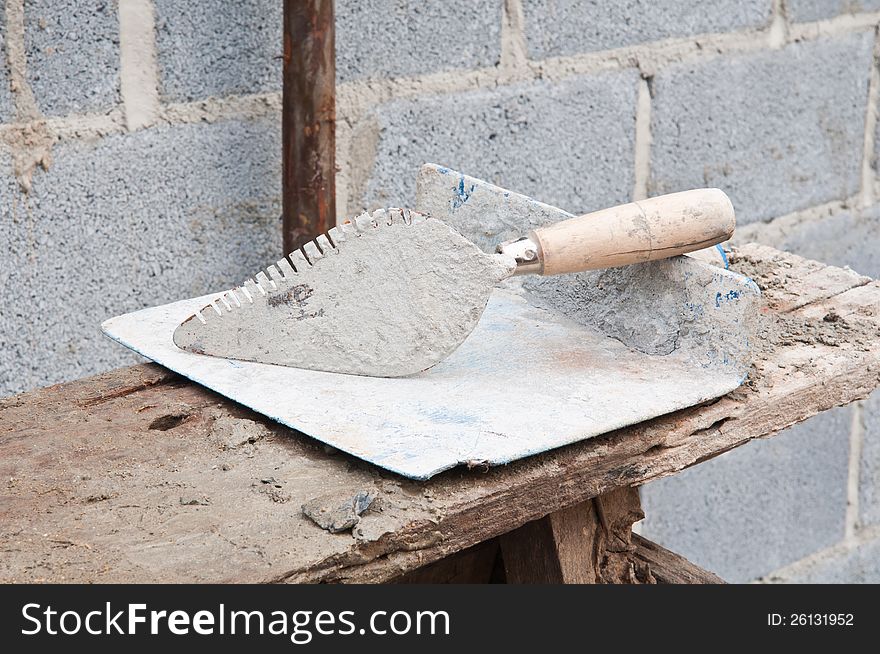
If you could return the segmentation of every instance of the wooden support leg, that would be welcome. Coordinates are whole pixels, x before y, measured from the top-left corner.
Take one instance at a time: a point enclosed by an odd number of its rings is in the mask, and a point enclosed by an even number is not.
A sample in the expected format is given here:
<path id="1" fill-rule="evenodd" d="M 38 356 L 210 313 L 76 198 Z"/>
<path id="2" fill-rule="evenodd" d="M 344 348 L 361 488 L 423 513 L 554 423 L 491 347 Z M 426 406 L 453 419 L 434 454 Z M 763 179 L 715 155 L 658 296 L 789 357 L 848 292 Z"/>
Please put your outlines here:
<path id="1" fill-rule="evenodd" d="M 532 522 L 499 538 L 508 583 L 656 583 L 648 564 L 636 557 L 631 528 L 633 523 L 643 518 L 637 488 L 621 488 L 575 506 L 564 509 Z"/>
<path id="2" fill-rule="evenodd" d="M 650 541 L 632 533 L 632 524 L 644 517 L 636 488 L 622 488 L 577 505 L 560 510 L 499 537 L 484 542 L 399 577 L 397 583 L 595 583 L 683 583 L 692 584 L 725 583 L 721 578 Z"/>

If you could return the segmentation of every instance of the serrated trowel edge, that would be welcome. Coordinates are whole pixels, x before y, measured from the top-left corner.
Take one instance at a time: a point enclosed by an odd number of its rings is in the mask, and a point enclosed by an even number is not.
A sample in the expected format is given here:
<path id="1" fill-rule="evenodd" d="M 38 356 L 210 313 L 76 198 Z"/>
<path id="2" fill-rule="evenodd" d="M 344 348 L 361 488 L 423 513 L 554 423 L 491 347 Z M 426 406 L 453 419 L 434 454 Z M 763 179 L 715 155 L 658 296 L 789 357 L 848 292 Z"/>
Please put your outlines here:
<path id="1" fill-rule="evenodd" d="M 361 237 L 385 225 L 390 226 L 396 224 L 414 225 L 427 220 L 427 216 L 419 212 L 398 208 L 387 208 L 363 213 L 356 217 L 332 228 L 255 275 L 240 285 L 221 294 L 181 324 L 186 324 L 195 319 L 205 326 L 210 321 L 222 318 L 224 314 L 248 308 L 254 304 L 253 298 L 257 295 L 265 296 L 278 290 L 281 285 L 289 285 L 294 281 L 300 281 L 310 268 L 317 266 L 323 257 L 338 255 L 346 240 Z M 174 340 L 181 347 L 187 346 L 177 342 L 177 331 Z"/>

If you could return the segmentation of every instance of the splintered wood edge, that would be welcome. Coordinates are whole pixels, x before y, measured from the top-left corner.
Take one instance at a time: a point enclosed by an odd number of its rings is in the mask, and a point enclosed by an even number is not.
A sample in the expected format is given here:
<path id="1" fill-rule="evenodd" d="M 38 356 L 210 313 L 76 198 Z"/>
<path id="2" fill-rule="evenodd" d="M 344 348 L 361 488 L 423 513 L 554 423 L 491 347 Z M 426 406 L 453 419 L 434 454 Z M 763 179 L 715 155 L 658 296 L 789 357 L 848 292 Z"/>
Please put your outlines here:
<path id="1" fill-rule="evenodd" d="M 880 384 L 880 350 L 844 340 L 837 345 L 797 342 L 772 348 L 758 364 L 759 380 L 709 404 L 688 409 L 482 473 L 450 471 L 420 485 L 432 499 L 415 498 L 408 519 L 383 535 L 365 541 L 336 536 L 320 558 L 298 560 L 279 546 L 268 553 L 277 572 L 262 578 L 252 571 L 238 573 L 235 580 L 254 582 L 383 582 L 506 532 L 550 513 L 623 486 L 634 486 L 671 474 L 757 438 L 764 438 L 822 411 L 866 397 Z M 58 438 L 67 424 L 99 405 L 105 410 L 130 411 L 139 404 L 139 391 L 158 392 L 169 402 L 198 396 L 196 411 L 219 410 L 241 414 L 243 409 L 154 365 L 145 364 L 0 400 L 0 439 Z M 736 250 L 733 267 L 742 261 L 781 283 L 765 290 L 765 304 L 776 308 L 765 314 L 774 321 L 786 316 L 817 320 L 832 312 L 877 330 L 880 326 L 880 285 L 850 271 L 829 267 L 766 247 L 749 245 Z M 211 421 L 196 421 L 192 429 L 206 435 Z M 375 477 L 396 480 L 397 476 L 376 470 Z M 124 581 L 128 578 L 123 570 L 113 580 Z M 217 511 L 236 511 L 217 506 Z M 183 512 L 173 506 L 168 511 Z"/>
<path id="2" fill-rule="evenodd" d="M 700 567 L 686 559 L 637 534 L 632 534 L 632 540 L 635 547 L 635 558 L 649 565 L 652 573 L 659 584 L 722 584 L 726 583 L 722 578 Z"/>

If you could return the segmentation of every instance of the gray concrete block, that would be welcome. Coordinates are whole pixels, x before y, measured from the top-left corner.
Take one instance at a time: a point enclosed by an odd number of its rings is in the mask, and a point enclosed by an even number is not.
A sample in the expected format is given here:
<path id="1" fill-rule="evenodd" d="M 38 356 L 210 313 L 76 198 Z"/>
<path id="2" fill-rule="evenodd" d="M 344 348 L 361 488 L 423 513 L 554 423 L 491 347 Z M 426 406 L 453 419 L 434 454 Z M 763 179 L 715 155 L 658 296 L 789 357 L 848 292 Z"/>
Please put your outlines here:
<path id="1" fill-rule="evenodd" d="M 496 65 L 499 61 L 502 3 L 492 0 L 450 0 L 444 3 L 403 0 L 339 0 L 336 4 L 336 34 L 337 82 L 368 78 L 381 78 Z M 175 0 L 155 0 L 157 20 L 157 37 L 163 96 L 171 101 L 188 101 L 213 96 L 281 91 L 282 3 L 276 0 L 247 0 L 231 3 L 226 0 L 185 1 Z"/>
<path id="2" fill-rule="evenodd" d="M 415 0 L 336 0 L 337 29 L 337 78 L 340 83 L 353 79 L 415 75 L 444 70 L 494 66 L 499 62 L 501 46 L 502 3 L 497 0 L 454 0 L 423 2 Z"/>
<path id="3" fill-rule="evenodd" d="M 824 553 L 820 556 L 781 574 L 769 576 L 766 580 L 772 582 L 814 584 L 833 584 L 880 583 L 880 538 L 849 547 L 837 547 Z"/>
<path id="4" fill-rule="evenodd" d="M 793 44 L 779 51 L 713 59 L 671 66 L 655 76 L 652 128 L 651 194 L 658 194 L 703 186 L 716 186 L 729 193 L 741 224 L 767 219 L 855 194 L 859 188 L 867 94 L 873 39 L 871 32 L 836 39 Z"/>
<path id="5" fill-rule="evenodd" d="M 375 165 L 366 187 L 365 206 L 408 206 L 414 201 L 416 172 L 423 163 L 433 161 L 576 213 L 628 201 L 633 185 L 635 107 L 638 75 L 633 69 L 600 75 L 577 77 L 554 83 L 540 81 L 496 89 L 394 101 L 378 108 L 361 129 L 373 127 L 379 131 Z"/>
<path id="6" fill-rule="evenodd" d="M 804 257 L 821 261 L 840 267 L 847 266 L 862 274 L 875 278 L 880 277 L 880 257 L 876 256 L 880 248 L 880 205 L 863 211 L 851 210 L 793 226 L 778 238 L 767 239 L 757 239 L 780 249 L 792 252 Z"/>
<path id="7" fill-rule="evenodd" d="M 27 275 L 27 244 L 33 237 L 33 225 L 27 213 L 24 200 L 14 176 L 11 155 L 0 143 L 0 232 L 0 287 L 4 294 L 0 308 L 0 383 L 0 397 L 16 391 L 21 383 L 19 368 L 26 355 L 22 348 L 22 333 L 25 328 L 24 316 L 28 311 L 25 299 L 19 299 L 19 291 L 33 281 Z"/>
<path id="8" fill-rule="evenodd" d="M 101 371 L 134 360 L 134 356 L 102 335 L 98 326 L 105 319 L 131 310 L 230 288 L 280 256 L 280 134 L 278 119 L 248 122 L 234 121 L 158 128 L 125 135 L 109 136 L 94 144 L 80 141 L 57 145 L 51 169 L 35 174 L 28 208 L 6 236 L 2 252 L 26 252 L 24 269 L 16 274 L 14 311 L 0 311 L 0 335 L 16 344 L 11 355 L 0 356 L 1 393 L 6 394 Z M 0 265 L 7 275 L 9 265 L 4 258 Z"/>
<path id="9" fill-rule="evenodd" d="M 863 526 L 880 525 L 880 392 L 875 391 L 865 403 L 863 415 L 864 429 L 859 475 L 859 521 Z"/>
<path id="10" fill-rule="evenodd" d="M 615 48 L 669 38 L 765 27 L 770 21 L 772 2 L 768 0 L 703 0 L 697 9 L 692 3 L 670 0 L 583 1 L 579 0 L 522 0 L 528 49 L 531 57 L 538 59 Z"/>
<path id="11" fill-rule="evenodd" d="M 6 29 L 5 6 L 0 5 L 0 123 L 10 122 L 14 117 L 15 113 L 13 101 L 10 91 L 9 69 L 7 64 L 5 48 L 6 34 Z"/>
<path id="12" fill-rule="evenodd" d="M 880 0 L 787 0 L 785 5 L 788 18 L 794 22 L 806 22 L 827 19 L 846 13 L 856 13 L 868 11 L 877 11 L 880 7 Z"/>
<path id="13" fill-rule="evenodd" d="M 282 52 L 282 2 L 270 0 L 154 0 L 157 28 L 157 44 L 162 96 L 169 101 L 189 101 L 211 97 L 277 91 L 281 90 Z"/>
<path id="14" fill-rule="evenodd" d="M 0 350 L 3 354 L 0 361 L 18 358 L 16 350 L 19 332 L 22 326 L 15 323 L 17 319 L 8 317 L 21 313 L 20 303 L 13 301 L 18 289 L 24 285 L 19 272 L 24 266 L 26 251 L 14 246 L 12 236 L 14 232 L 23 231 L 19 224 L 26 217 L 21 210 L 21 200 L 12 171 L 12 160 L 9 153 L 0 144 L 0 223 L 3 227 L 0 231 L 0 287 L 4 292 L 3 307 L 0 311 Z M 11 366 L 0 363 L 0 397 L 10 394 L 16 387 L 16 375 Z"/>
<path id="15" fill-rule="evenodd" d="M 96 112 L 111 108 L 119 102 L 119 38 L 116 2 L 87 0 L 71 0 L 65 3 L 54 0 L 25 0 L 25 43 L 27 62 L 27 76 L 41 111 L 46 115 L 58 116 L 73 113 Z"/>
<path id="16" fill-rule="evenodd" d="M 671 477 L 642 486 L 642 502 L 646 515 L 642 534 L 732 582 L 743 582 L 759 577 L 840 541 L 844 534 L 851 408 L 843 407 L 819 415 L 768 440 L 751 443 Z"/>

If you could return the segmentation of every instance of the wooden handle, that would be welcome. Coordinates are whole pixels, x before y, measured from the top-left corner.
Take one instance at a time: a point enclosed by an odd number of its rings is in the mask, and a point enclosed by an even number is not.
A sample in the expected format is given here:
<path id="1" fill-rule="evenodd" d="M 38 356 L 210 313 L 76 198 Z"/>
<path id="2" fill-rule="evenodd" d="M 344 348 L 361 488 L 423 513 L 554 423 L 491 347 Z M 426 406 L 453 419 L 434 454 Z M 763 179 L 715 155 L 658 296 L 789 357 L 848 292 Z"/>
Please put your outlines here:
<path id="1" fill-rule="evenodd" d="M 701 249 L 730 239 L 735 227 L 735 216 L 733 206 L 725 193 L 718 189 L 699 189 L 665 195 L 602 210 L 570 219 L 533 231 L 529 237 L 539 245 L 543 267 L 541 275 L 552 275 L 613 267 L 665 258 Z"/>

